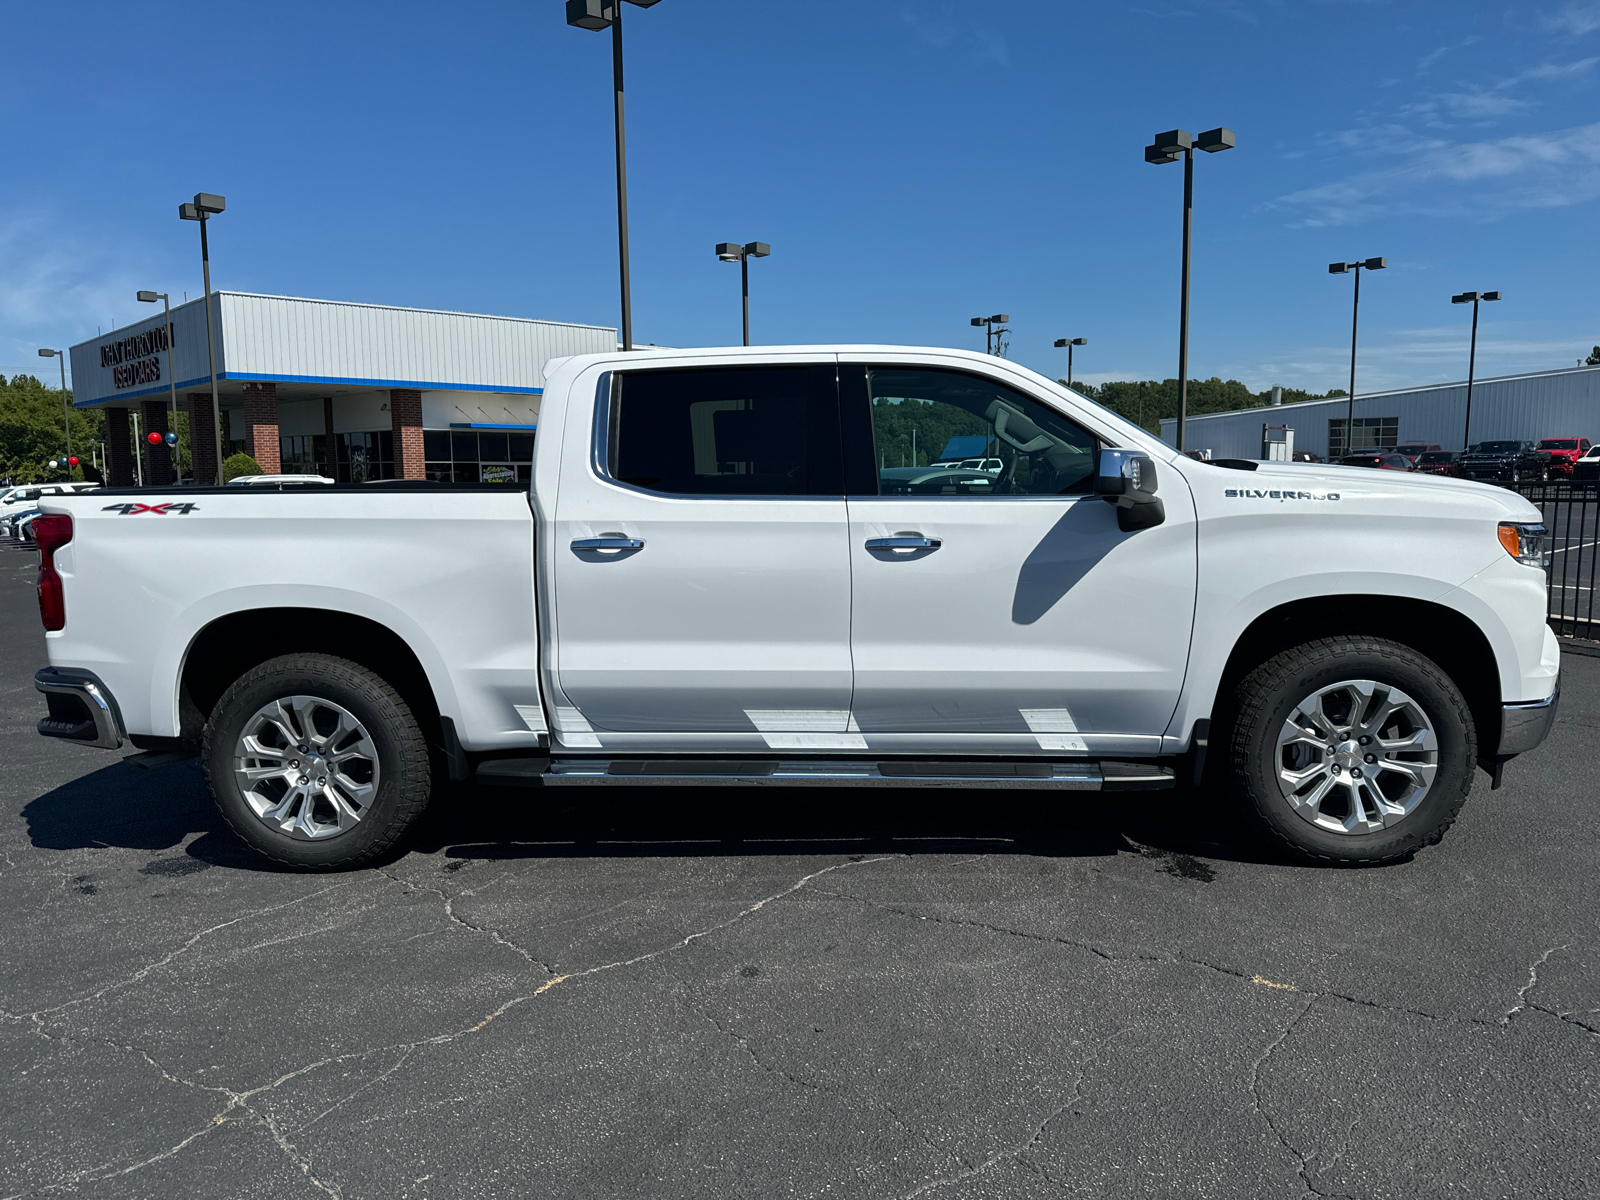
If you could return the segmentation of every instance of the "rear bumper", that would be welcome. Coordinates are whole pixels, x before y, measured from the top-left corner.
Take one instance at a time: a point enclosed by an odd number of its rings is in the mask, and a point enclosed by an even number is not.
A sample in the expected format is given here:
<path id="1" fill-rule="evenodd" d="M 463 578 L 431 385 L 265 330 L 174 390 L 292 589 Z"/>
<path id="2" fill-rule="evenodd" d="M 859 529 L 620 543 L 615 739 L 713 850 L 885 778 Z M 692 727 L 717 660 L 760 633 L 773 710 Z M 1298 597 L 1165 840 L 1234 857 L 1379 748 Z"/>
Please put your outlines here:
<path id="1" fill-rule="evenodd" d="M 1545 740 L 1553 724 L 1558 709 L 1560 692 L 1559 685 L 1549 698 L 1541 701 L 1504 705 L 1502 713 L 1501 739 L 1498 753 L 1504 757 L 1533 750 Z"/>
<path id="2" fill-rule="evenodd" d="M 42 736 L 61 738 L 104 749 L 118 749 L 128 737 L 116 699 L 94 673 L 83 669 L 47 667 L 36 672 L 35 688 L 45 695 L 50 714 L 38 722 L 37 729 Z"/>

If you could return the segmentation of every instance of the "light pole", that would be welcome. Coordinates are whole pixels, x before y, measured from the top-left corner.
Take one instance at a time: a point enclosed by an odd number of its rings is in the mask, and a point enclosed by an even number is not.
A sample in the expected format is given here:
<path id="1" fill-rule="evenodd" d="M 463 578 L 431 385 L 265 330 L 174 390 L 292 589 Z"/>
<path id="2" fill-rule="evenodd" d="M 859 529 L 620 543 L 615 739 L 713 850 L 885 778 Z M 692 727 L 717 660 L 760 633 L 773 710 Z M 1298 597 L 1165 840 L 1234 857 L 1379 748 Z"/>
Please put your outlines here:
<path id="1" fill-rule="evenodd" d="M 1499 301 L 1503 295 L 1500 291 L 1480 292 L 1467 292 L 1451 297 L 1452 304 L 1472 303 L 1473 310 L 1469 356 L 1469 372 L 1467 384 L 1465 421 L 1463 439 L 1463 454 L 1470 448 L 1470 422 L 1471 406 L 1475 368 L 1475 353 L 1480 301 Z"/>
<path id="2" fill-rule="evenodd" d="M 137 301 L 153 303 L 158 299 L 164 303 L 166 338 L 167 366 L 171 401 L 173 434 L 176 439 L 178 426 L 178 408 L 175 377 L 172 367 L 172 327 L 170 317 L 169 294 L 140 289 L 136 294 Z M 176 440 L 172 447 L 174 477 L 181 482 L 180 453 Z M 192 452 L 194 431 L 191 429 L 191 450 Z"/>
<path id="3" fill-rule="evenodd" d="M 743 346 L 750 346 L 748 279 L 748 260 L 753 257 L 757 258 L 770 256 L 770 245 L 764 242 L 754 241 L 747 244 L 721 243 L 716 246 L 716 255 L 720 261 L 730 262 L 737 261 L 741 266 L 741 282 L 743 313 Z"/>
<path id="4" fill-rule="evenodd" d="M 1355 395 L 1357 335 L 1359 310 L 1359 287 L 1362 269 L 1379 270 L 1387 268 L 1387 260 L 1383 257 L 1374 257 L 1363 261 L 1347 263 L 1342 262 L 1330 263 L 1327 269 L 1331 275 L 1353 271 L 1355 275 L 1353 297 L 1349 400 L 1345 436 L 1345 454 L 1354 453 L 1354 407 Z"/>
<path id="5" fill-rule="evenodd" d="M 65 351 L 61 350 L 40 348 L 37 354 L 41 357 L 56 357 L 59 361 L 61 376 L 61 388 L 63 400 L 65 433 L 66 437 L 67 457 L 71 459 L 70 406 L 67 396 L 65 373 Z M 67 470 L 69 481 L 71 478 L 71 468 L 69 464 Z"/>
<path id="6" fill-rule="evenodd" d="M 614 109 L 622 337 L 624 351 L 633 350 L 632 333 L 625 155 L 623 50 L 620 0 L 566 0 L 566 20 L 570 26 L 595 31 L 611 28 L 614 84 Z M 628 0 L 633 4 L 648 8 L 660 0 Z"/>
<path id="7" fill-rule="evenodd" d="M 988 317 L 976 317 L 971 319 L 970 324 L 975 327 L 981 327 L 985 329 L 986 339 L 986 354 L 994 355 L 994 337 L 1010 331 L 1004 328 L 996 329 L 995 326 L 1005 326 L 1011 318 L 1006 314 L 996 314 Z"/>
<path id="8" fill-rule="evenodd" d="M 1054 344 L 1057 348 L 1066 347 L 1069 352 L 1069 367 L 1067 381 L 1067 387 L 1071 389 L 1073 380 L 1073 347 L 1087 345 L 1087 338 L 1081 338 L 1057 339 Z"/>
<path id="9" fill-rule="evenodd" d="M 208 216 L 224 212 L 226 199 L 219 195 L 197 193 L 191 203 L 181 204 L 179 208 L 180 219 L 199 221 L 204 283 L 204 304 L 207 334 L 207 343 L 212 402 L 213 436 L 216 464 L 216 485 L 223 485 L 223 460 L 220 421 L 220 411 L 215 362 L 207 232 Z M 195 432 L 191 429 L 191 450 Z"/>
<path id="10" fill-rule="evenodd" d="M 1187 392 L 1187 370 L 1193 176 L 1193 150 L 1198 148 L 1211 154 L 1235 147 L 1236 137 L 1233 131 L 1219 127 L 1194 137 L 1182 129 L 1157 134 L 1144 151 L 1145 162 L 1159 165 L 1174 162 L 1181 156 L 1184 162 L 1184 190 L 1183 194 L 1178 407 L 1175 429 L 1176 450 L 1184 451 Z"/>

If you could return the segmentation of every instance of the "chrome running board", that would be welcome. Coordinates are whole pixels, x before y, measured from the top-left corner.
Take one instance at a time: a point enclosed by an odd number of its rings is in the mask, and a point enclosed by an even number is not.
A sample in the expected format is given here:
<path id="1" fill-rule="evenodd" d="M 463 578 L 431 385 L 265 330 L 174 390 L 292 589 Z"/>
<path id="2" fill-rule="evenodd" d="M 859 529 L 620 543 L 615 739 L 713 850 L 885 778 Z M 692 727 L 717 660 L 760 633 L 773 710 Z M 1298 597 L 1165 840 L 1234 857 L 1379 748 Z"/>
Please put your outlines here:
<path id="1" fill-rule="evenodd" d="M 1173 770 L 1152 763 L 1084 760 L 1038 761 L 849 760 L 655 759 L 522 758 L 483 761 L 476 767 L 478 782 L 497 786 L 654 785 L 679 786 L 832 786 L 1038 789 L 1094 791 L 1171 789 L 1176 783 Z"/>

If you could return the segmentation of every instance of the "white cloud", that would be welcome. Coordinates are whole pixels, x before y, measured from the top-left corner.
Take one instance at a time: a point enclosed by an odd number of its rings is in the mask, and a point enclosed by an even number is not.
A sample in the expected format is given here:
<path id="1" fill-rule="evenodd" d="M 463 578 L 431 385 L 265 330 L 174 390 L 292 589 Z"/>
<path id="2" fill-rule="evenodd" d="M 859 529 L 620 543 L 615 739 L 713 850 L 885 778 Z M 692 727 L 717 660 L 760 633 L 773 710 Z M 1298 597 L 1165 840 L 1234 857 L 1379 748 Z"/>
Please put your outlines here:
<path id="1" fill-rule="evenodd" d="M 1577 36 L 1583 36 L 1600 28 L 1600 3 L 1569 3 L 1557 12 L 1547 17 L 1545 23 L 1550 28 L 1567 32 Z"/>
<path id="2" fill-rule="evenodd" d="M 1347 225 L 1388 213 L 1492 217 L 1514 210 L 1569 206 L 1600 197 L 1600 127 L 1599 123 L 1562 130 L 1468 143 L 1430 142 L 1416 148 L 1405 163 L 1361 172 L 1342 180 L 1282 196 L 1274 206 L 1299 214 L 1305 225 Z"/>

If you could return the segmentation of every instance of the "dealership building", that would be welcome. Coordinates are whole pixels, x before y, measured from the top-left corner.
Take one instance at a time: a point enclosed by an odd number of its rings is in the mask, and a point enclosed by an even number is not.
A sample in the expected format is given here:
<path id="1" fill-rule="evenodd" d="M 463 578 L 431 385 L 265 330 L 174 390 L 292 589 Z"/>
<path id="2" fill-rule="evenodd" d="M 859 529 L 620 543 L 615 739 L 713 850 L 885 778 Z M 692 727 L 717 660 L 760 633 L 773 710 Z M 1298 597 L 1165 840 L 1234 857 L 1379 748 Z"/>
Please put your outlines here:
<path id="1" fill-rule="evenodd" d="M 350 483 L 382 478 L 477 481 L 528 477 L 547 361 L 576 354 L 615 351 L 615 329 L 550 321 L 222 291 L 211 296 L 211 320 L 224 455 L 246 452 L 268 473 L 316 473 Z M 145 439 L 169 429 L 174 378 L 179 407 L 189 415 L 194 476 L 202 482 L 216 477 L 205 302 L 198 299 L 171 309 L 171 346 L 160 309 L 147 319 L 70 348 L 75 407 L 107 410 L 106 475 L 112 485 L 172 483 L 172 454 Z"/>
<path id="2" fill-rule="evenodd" d="M 1290 433 L 1294 450 L 1308 450 L 1328 460 L 1375 447 L 1412 443 L 1435 444 L 1446 450 L 1461 450 L 1467 417 L 1467 384 L 1463 381 L 1357 395 L 1352 439 L 1346 437 L 1349 400 L 1336 398 L 1187 416 L 1185 439 L 1188 449 L 1209 450 L 1213 458 L 1278 458 L 1268 447 L 1281 447 Z M 1600 442 L 1600 367 L 1582 366 L 1475 380 L 1472 391 L 1470 436 L 1472 443 L 1501 439 L 1536 441 L 1550 437 L 1587 437 Z M 1175 421 L 1165 418 L 1161 423 L 1162 440 L 1173 443 Z"/>

